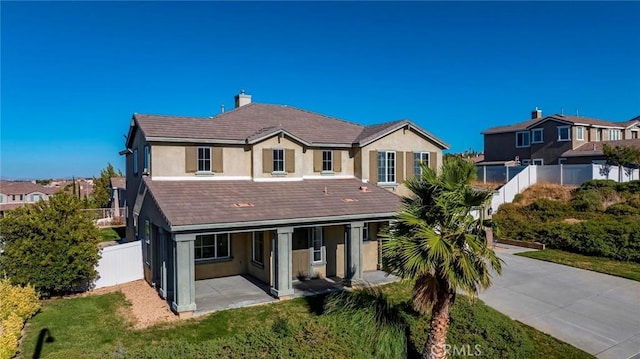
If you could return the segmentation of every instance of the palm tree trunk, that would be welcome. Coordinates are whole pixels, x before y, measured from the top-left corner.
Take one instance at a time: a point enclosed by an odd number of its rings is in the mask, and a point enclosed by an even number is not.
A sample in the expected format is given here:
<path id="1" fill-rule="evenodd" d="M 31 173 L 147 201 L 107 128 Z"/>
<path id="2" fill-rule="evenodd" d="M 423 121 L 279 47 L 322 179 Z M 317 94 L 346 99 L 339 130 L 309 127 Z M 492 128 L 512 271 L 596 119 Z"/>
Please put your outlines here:
<path id="1" fill-rule="evenodd" d="M 437 295 L 437 299 L 432 308 L 432 316 L 430 324 L 428 337 L 422 354 L 422 359 L 442 359 L 447 357 L 447 352 L 445 347 L 446 341 L 446 336 L 449 324 L 449 313 L 452 296 L 447 289 L 440 289 Z"/>

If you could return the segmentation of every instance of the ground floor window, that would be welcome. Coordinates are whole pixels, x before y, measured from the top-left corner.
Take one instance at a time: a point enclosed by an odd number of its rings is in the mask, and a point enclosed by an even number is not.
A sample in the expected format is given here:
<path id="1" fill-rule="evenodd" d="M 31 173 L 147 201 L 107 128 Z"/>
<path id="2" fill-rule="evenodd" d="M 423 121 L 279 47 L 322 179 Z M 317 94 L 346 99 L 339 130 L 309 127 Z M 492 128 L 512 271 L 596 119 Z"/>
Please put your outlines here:
<path id="1" fill-rule="evenodd" d="M 310 243 L 313 250 L 313 262 L 323 262 L 323 254 L 322 250 L 323 242 L 323 227 L 313 227 L 310 232 Z"/>
<path id="2" fill-rule="evenodd" d="M 144 241 L 145 247 L 145 257 L 144 259 L 146 264 L 150 264 L 151 252 L 151 224 L 149 220 L 145 220 L 145 237 Z"/>
<path id="3" fill-rule="evenodd" d="M 226 233 L 224 234 L 219 234 L 197 235 L 195 243 L 195 259 L 198 260 L 215 259 L 230 258 L 230 234 Z"/>
<path id="4" fill-rule="evenodd" d="M 370 239 L 369 223 L 364 223 L 363 232 L 363 241 L 369 241 Z"/>
<path id="5" fill-rule="evenodd" d="M 252 261 L 259 264 L 264 264 L 264 232 L 254 232 L 252 242 Z"/>

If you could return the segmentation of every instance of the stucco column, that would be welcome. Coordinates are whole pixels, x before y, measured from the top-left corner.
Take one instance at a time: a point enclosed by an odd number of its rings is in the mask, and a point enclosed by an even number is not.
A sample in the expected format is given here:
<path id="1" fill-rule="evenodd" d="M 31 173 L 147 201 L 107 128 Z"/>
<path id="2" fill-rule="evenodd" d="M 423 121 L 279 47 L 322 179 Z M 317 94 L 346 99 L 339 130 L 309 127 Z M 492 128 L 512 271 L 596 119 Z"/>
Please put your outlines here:
<path id="1" fill-rule="evenodd" d="M 347 227 L 347 237 L 345 243 L 345 277 L 344 279 L 345 285 L 350 286 L 362 281 L 363 277 L 363 252 L 362 254 L 363 246 L 363 234 L 364 222 L 351 222 Z"/>
<path id="2" fill-rule="evenodd" d="M 190 316 L 196 309 L 195 296 L 195 258 L 194 254 L 195 234 L 180 234 L 173 237 L 175 244 L 174 255 L 174 299 L 171 304 L 171 308 L 180 315 Z"/>
<path id="3" fill-rule="evenodd" d="M 273 241 L 273 253 L 274 257 L 273 266 L 273 276 L 274 280 L 273 285 L 271 288 L 271 293 L 278 298 L 288 297 L 293 295 L 292 278 L 292 241 L 293 227 L 285 227 L 281 228 L 278 228 L 276 236 Z"/>

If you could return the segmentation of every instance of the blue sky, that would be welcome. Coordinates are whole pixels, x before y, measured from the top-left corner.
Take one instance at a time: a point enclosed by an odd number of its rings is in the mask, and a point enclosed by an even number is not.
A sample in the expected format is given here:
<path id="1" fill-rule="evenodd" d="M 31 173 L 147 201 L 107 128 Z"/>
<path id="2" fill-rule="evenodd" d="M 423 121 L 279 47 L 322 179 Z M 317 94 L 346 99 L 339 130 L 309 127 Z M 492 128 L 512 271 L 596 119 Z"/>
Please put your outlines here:
<path id="1" fill-rule="evenodd" d="M 219 113 L 221 103 L 232 109 L 234 95 L 244 88 L 256 102 L 286 104 L 366 124 L 409 118 L 452 145 L 453 152 L 483 148 L 481 131 L 489 127 L 525 120 L 536 105 L 546 114 L 563 112 L 613 120 L 626 120 L 640 114 L 640 3 L 568 2 L 469 2 L 344 3 L 332 2 L 235 3 L 215 2 L 174 3 L 170 2 L 1 2 L 1 90 L 0 177 L 7 178 L 94 176 L 109 162 L 124 169 L 118 150 L 122 150 L 132 112 L 205 116 Z"/>

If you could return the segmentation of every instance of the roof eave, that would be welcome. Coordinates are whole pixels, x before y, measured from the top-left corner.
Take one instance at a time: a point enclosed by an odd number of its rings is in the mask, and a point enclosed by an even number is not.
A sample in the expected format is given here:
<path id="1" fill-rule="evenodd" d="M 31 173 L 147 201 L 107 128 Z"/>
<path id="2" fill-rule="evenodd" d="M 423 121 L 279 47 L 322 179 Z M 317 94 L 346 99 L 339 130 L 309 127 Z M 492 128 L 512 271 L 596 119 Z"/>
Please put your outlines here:
<path id="1" fill-rule="evenodd" d="M 339 222 L 376 219 L 382 220 L 385 219 L 391 219 L 395 217 L 398 212 L 385 212 L 381 213 L 360 214 L 350 215 L 331 216 L 321 217 L 313 217 L 281 219 L 257 221 L 234 222 L 224 223 L 195 224 L 191 225 L 170 225 L 170 232 L 194 231 L 203 230 L 213 230 L 228 229 L 240 227 L 257 227 L 276 226 L 320 222 Z"/>
<path id="2" fill-rule="evenodd" d="M 245 140 L 228 139 L 196 138 L 163 137 L 164 136 L 149 136 L 145 138 L 149 142 L 161 142 L 194 143 L 222 144 L 234 144 L 245 145 Z"/>

